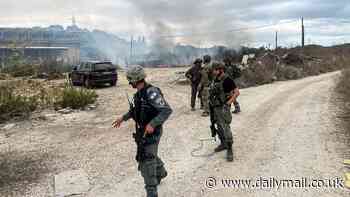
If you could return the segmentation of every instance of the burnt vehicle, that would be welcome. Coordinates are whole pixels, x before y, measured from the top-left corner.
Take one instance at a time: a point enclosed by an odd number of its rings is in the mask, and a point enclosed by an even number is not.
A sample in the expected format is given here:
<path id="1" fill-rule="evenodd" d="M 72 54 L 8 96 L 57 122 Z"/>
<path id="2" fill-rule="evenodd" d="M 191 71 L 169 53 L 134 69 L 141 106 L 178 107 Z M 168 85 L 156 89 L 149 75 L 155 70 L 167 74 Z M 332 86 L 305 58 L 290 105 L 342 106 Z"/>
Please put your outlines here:
<path id="1" fill-rule="evenodd" d="M 69 73 L 69 77 L 73 85 L 83 85 L 88 88 L 94 86 L 108 83 L 112 86 L 115 86 L 117 82 L 118 78 L 117 70 L 115 66 L 110 62 L 92 61 L 88 62 L 83 62 L 79 65 L 73 67 L 73 69 L 71 73 Z"/>

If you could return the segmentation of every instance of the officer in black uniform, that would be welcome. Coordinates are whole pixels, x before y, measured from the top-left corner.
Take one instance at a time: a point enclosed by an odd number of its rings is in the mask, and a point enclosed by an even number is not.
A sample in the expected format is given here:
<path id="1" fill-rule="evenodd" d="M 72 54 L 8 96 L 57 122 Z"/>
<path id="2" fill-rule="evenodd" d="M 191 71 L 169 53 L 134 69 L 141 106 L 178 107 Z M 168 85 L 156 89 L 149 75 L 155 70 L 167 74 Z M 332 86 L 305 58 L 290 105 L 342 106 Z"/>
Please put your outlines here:
<path id="1" fill-rule="evenodd" d="M 137 89 L 137 92 L 133 95 L 134 103 L 130 103 L 130 108 L 128 112 L 114 122 L 112 127 L 119 128 L 122 122 L 133 118 L 136 124 L 136 133 L 133 134 L 137 145 L 137 152 L 136 159 L 139 164 L 138 169 L 140 170 L 145 182 L 145 188 L 147 193 L 147 197 L 158 197 L 157 187 L 160 183 L 161 180 L 167 176 L 167 171 L 165 170 L 163 161 L 158 156 L 158 146 L 162 133 L 162 125 L 168 118 L 172 112 L 172 110 L 166 101 L 160 89 L 149 84 L 145 81 L 146 75 L 142 66 L 136 65 L 138 66 L 132 66 L 127 72 L 127 79 L 132 87 Z"/>

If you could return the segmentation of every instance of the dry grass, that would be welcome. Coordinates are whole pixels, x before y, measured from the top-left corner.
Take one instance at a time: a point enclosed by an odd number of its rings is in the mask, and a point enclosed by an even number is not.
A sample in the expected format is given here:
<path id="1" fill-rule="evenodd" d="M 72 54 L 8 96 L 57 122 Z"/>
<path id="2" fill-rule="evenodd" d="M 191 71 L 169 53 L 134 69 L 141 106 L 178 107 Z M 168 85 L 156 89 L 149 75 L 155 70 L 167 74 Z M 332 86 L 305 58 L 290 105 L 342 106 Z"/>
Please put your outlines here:
<path id="1" fill-rule="evenodd" d="M 50 80 L 60 79 L 64 79 L 65 78 L 64 73 L 70 72 L 71 71 L 71 67 L 66 65 L 62 65 L 53 63 L 46 63 L 48 64 L 34 65 L 21 64 L 19 65 L 14 65 L 1 70 L 0 74 L 0 81 L 2 77 L 3 79 L 5 75 L 5 74 L 9 75 L 13 77 L 25 77 L 40 78 L 44 78 Z"/>
<path id="2" fill-rule="evenodd" d="M 343 124 L 347 133 L 345 134 L 348 138 L 348 142 L 350 146 L 350 70 L 349 68 L 347 69 L 342 71 L 342 74 L 340 78 L 339 82 L 337 86 L 337 91 L 339 94 L 341 102 L 340 103 L 342 111 L 339 117 L 340 117 Z"/>
<path id="3" fill-rule="evenodd" d="M 346 100 L 346 102 L 350 102 L 350 69 L 347 69 L 342 71 L 342 75 L 338 84 L 338 92 L 342 94 Z"/>
<path id="4" fill-rule="evenodd" d="M 13 88 L 6 86 L 0 86 L 0 122 L 2 122 L 6 121 L 15 117 L 28 117 L 32 111 L 34 111 L 37 107 L 38 103 L 38 99 L 34 96 L 30 96 L 16 95 Z"/>
<path id="5" fill-rule="evenodd" d="M 67 83 L 56 83 L 53 81 L 16 79 L 14 80 L 1 81 L 0 86 L 0 122 L 4 122 L 14 118 L 19 119 L 28 118 L 34 110 L 40 110 L 48 108 L 52 108 L 57 109 L 69 107 L 73 109 L 81 109 L 90 104 L 92 104 L 96 101 L 97 95 L 95 91 L 82 88 L 77 88 L 73 87 Z"/>

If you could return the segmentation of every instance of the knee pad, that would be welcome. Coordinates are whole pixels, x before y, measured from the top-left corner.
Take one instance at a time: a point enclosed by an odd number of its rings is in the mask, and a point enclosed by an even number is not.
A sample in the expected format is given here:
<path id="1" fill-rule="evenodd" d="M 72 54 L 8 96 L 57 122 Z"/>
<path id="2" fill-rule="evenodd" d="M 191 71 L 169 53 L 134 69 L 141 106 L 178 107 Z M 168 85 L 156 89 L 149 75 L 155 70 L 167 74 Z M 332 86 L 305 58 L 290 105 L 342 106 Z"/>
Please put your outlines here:
<path id="1" fill-rule="evenodd" d="M 158 184 L 157 175 L 157 164 L 156 160 L 151 160 L 153 161 L 147 161 L 140 164 L 140 169 L 142 177 L 143 175 L 145 185 L 148 186 L 155 186 Z"/>

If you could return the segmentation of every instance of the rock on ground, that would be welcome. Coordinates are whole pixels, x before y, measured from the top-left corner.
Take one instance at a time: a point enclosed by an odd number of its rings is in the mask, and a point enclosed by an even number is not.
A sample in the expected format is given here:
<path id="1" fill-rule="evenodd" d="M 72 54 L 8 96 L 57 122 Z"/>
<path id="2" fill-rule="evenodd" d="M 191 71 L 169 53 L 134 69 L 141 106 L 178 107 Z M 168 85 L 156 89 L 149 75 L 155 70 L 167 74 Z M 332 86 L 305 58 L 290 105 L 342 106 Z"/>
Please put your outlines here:
<path id="1" fill-rule="evenodd" d="M 86 193 L 89 189 L 89 185 L 88 176 L 83 170 L 74 170 L 72 171 L 67 171 L 59 174 L 55 176 L 54 181 L 55 179 L 55 197 L 66 197 L 74 195 L 78 195 Z"/>

